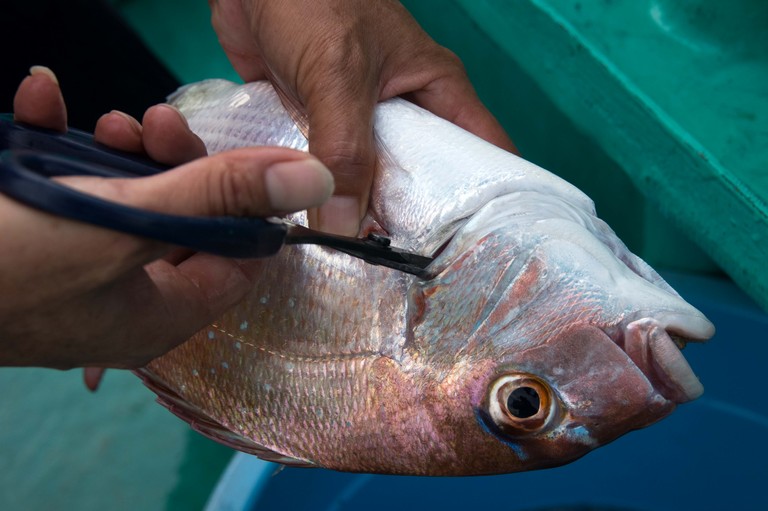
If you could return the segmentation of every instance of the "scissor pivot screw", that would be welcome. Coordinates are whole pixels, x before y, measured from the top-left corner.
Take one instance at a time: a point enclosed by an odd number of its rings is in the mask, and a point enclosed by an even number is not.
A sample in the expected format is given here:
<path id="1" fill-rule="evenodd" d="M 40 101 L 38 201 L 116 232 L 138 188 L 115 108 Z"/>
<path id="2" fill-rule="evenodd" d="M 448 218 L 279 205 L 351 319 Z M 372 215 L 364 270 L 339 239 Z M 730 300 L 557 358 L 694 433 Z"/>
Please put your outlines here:
<path id="1" fill-rule="evenodd" d="M 380 245 L 384 247 L 388 247 L 391 243 L 390 239 L 384 236 L 374 233 L 369 233 L 367 237 L 368 240 Z"/>

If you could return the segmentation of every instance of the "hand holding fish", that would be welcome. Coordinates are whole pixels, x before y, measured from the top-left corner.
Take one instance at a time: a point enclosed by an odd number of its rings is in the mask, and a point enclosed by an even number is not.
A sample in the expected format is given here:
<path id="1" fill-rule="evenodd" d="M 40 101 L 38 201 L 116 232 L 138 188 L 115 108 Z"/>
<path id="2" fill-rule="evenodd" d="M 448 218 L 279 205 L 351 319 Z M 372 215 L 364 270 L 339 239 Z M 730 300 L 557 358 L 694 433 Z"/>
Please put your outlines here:
<path id="1" fill-rule="evenodd" d="M 245 81 L 268 79 L 281 91 L 283 99 L 304 110 L 308 117 L 309 150 L 334 172 L 336 184 L 335 196 L 322 207 L 310 213 L 310 225 L 333 233 L 355 235 L 367 209 L 375 164 L 375 149 L 372 120 L 375 103 L 389 98 L 403 96 L 426 109 L 505 149 L 514 150 L 514 146 L 498 123 L 478 99 L 460 61 L 453 53 L 437 44 L 427 35 L 399 2 L 390 0 L 373 2 L 366 0 L 308 0 L 285 2 L 221 0 L 211 3 L 213 25 L 232 64 Z"/>
<path id="2" fill-rule="evenodd" d="M 0 217 L 3 223 L 3 241 L 0 251 L 0 365 L 31 365 L 64 368 L 79 366 L 138 367 L 171 349 L 210 322 L 247 293 L 262 262 L 245 262 L 202 254 L 182 253 L 167 245 L 55 217 L 33 210 L 0 195 Z M 190 162 L 157 176 L 134 179 L 70 177 L 61 180 L 71 187 L 118 202 L 160 212 L 185 215 L 267 216 L 319 205 L 330 196 L 333 187 L 331 174 L 315 159 L 302 152 L 281 148 L 250 148 L 205 158 L 205 148 L 177 111 L 165 104 L 148 109 L 143 124 L 116 111 L 101 117 L 95 131 L 96 140 L 119 149 L 144 153 L 169 166 Z M 33 68 L 33 73 L 20 84 L 14 103 L 16 121 L 60 131 L 66 130 L 66 107 L 55 76 L 45 68 Z"/>

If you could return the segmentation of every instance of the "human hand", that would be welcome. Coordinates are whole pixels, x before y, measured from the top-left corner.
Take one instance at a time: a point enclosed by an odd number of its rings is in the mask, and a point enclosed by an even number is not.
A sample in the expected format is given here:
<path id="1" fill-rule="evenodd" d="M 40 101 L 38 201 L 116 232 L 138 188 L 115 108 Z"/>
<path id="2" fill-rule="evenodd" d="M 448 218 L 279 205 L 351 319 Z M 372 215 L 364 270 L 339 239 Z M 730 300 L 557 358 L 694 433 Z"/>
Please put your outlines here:
<path id="1" fill-rule="evenodd" d="M 239 75 L 247 81 L 269 78 L 283 94 L 303 108 L 309 118 L 309 150 L 332 170 L 336 183 L 335 197 L 309 215 L 310 225 L 319 229 L 340 234 L 355 235 L 366 211 L 375 165 L 375 151 L 372 118 L 376 102 L 396 96 L 401 96 L 501 147 L 514 151 L 514 146 L 501 127 L 478 99 L 460 61 L 452 52 L 438 45 L 427 35 L 399 2 L 392 0 L 294 0 L 288 3 L 263 0 L 211 0 L 212 22 L 222 46 Z"/>
<path id="2" fill-rule="evenodd" d="M 0 245 L 0 365 L 63 367 L 91 366 L 131 368 L 141 366 L 176 346 L 213 320 L 248 292 L 261 263 L 257 260 L 233 260 L 200 253 L 191 254 L 161 243 L 56 217 L 27 207 L 0 194 L 0 216 L 4 241 Z M 160 175 L 135 179 L 109 179 L 83 176 L 60 178 L 61 182 L 85 192 L 139 208 L 178 215 L 219 216 L 267 216 L 318 206 L 332 194 L 332 175 L 316 159 L 301 152 L 279 148 L 251 148 L 205 157 L 205 148 L 176 110 L 163 104 L 148 110 L 141 124 L 124 114 L 113 112 L 99 119 L 95 132 L 96 140 L 120 149 L 145 152 L 155 160 L 173 165 L 191 161 Z M 21 84 L 13 102 L 17 121 L 61 131 L 66 129 L 66 108 L 57 82 L 49 70 L 36 68 Z"/>

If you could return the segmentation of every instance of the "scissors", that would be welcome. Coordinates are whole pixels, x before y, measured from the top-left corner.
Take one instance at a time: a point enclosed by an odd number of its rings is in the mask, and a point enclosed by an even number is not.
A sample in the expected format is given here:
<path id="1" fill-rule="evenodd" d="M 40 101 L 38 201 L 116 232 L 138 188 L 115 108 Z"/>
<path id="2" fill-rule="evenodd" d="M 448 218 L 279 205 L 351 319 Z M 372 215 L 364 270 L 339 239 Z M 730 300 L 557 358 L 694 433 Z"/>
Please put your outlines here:
<path id="1" fill-rule="evenodd" d="M 128 178 L 151 176 L 169 170 L 165 166 L 139 156 L 109 148 L 94 141 L 92 134 L 71 128 L 63 133 L 14 122 L 12 114 L 0 114 L 0 192 L 24 204 L 55 215 L 216 255 L 243 258 L 272 256 L 285 244 L 317 244 L 343 252 L 372 264 L 381 265 L 424 278 L 428 277 L 427 267 L 433 258 L 392 247 L 388 238 L 373 234 L 365 238 L 342 237 L 313 230 L 279 218 L 195 217 L 163 214 L 119 204 L 77 191 L 51 179 L 56 176 L 75 175 Z"/>

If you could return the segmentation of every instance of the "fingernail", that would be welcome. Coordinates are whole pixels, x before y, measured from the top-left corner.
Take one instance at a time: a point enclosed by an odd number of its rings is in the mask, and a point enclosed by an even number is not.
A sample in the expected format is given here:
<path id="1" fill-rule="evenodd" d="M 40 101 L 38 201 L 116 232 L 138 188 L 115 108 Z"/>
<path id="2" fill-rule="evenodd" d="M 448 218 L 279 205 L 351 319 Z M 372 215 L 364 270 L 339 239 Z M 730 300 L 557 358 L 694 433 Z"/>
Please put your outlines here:
<path id="1" fill-rule="evenodd" d="M 106 369 L 97 367 L 85 367 L 83 370 L 83 374 L 84 382 L 86 386 L 90 391 L 95 392 L 97 391 L 100 385 Z"/>
<path id="2" fill-rule="evenodd" d="M 136 132 L 140 134 L 142 130 L 140 122 L 136 119 L 130 115 L 124 112 L 117 110 L 110 110 L 110 114 L 118 115 L 124 119 L 130 124 L 132 129 Z"/>
<path id="3" fill-rule="evenodd" d="M 333 192 L 334 186 L 333 176 L 327 168 L 316 159 L 306 159 L 277 163 L 268 168 L 265 173 L 265 184 L 271 207 L 279 211 L 291 212 L 319 206 L 325 202 Z"/>
<path id="4" fill-rule="evenodd" d="M 59 83 L 58 79 L 51 69 L 44 66 L 37 65 L 31 67 L 29 71 L 30 75 L 34 76 L 37 75 L 45 75 L 49 77 L 54 83 L 58 85 Z"/>
<path id="5" fill-rule="evenodd" d="M 163 103 L 155 106 L 155 108 L 166 108 L 175 112 L 179 117 L 182 121 L 186 127 L 189 127 L 187 119 L 182 112 L 178 108 L 173 105 L 167 103 Z"/>
<path id="6" fill-rule="evenodd" d="M 358 197 L 346 196 L 334 196 L 318 210 L 317 216 L 318 220 L 318 229 L 329 233 L 347 236 L 357 236 L 360 225 L 360 203 Z"/>

